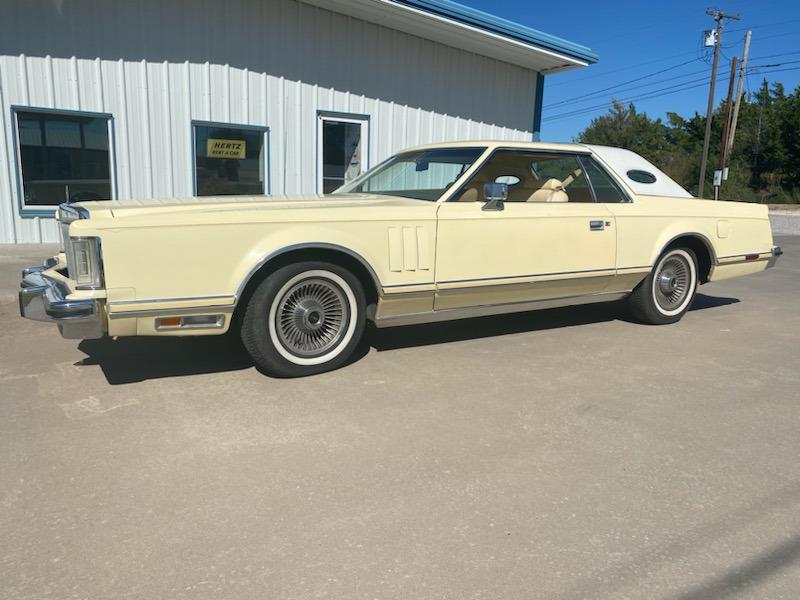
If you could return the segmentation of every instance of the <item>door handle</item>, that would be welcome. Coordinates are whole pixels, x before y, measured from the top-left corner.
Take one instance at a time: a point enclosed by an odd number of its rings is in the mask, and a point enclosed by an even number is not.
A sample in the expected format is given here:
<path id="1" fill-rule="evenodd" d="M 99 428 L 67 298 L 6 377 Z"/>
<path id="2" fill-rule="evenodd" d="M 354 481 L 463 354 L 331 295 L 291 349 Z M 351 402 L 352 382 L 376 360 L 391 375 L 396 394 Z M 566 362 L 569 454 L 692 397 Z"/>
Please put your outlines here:
<path id="1" fill-rule="evenodd" d="M 600 220 L 591 220 L 589 223 L 589 227 L 591 231 L 601 231 L 605 229 L 605 225 L 604 221 Z"/>

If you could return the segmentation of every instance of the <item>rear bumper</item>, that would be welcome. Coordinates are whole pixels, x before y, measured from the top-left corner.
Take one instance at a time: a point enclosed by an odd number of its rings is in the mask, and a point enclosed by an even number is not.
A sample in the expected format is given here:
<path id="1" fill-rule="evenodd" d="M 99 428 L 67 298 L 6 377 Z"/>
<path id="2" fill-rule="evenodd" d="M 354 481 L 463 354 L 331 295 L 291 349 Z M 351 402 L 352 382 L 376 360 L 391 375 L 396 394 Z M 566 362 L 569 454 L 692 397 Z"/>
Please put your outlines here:
<path id="1" fill-rule="evenodd" d="M 31 320 L 56 323 L 62 336 L 68 339 L 91 339 L 103 337 L 104 331 L 101 309 L 97 300 L 92 299 L 70 300 L 66 298 L 70 293 L 69 288 L 62 282 L 47 276 L 46 271 L 56 264 L 51 259 L 42 266 L 24 269 L 18 295 L 21 316 Z"/>
<path id="2" fill-rule="evenodd" d="M 774 246 L 771 251 L 772 256 L 768 260 L 767 269 L 774 267 L 777 262 L 778 258 L 783 255 L 783 250 L 778 246 Z"/>

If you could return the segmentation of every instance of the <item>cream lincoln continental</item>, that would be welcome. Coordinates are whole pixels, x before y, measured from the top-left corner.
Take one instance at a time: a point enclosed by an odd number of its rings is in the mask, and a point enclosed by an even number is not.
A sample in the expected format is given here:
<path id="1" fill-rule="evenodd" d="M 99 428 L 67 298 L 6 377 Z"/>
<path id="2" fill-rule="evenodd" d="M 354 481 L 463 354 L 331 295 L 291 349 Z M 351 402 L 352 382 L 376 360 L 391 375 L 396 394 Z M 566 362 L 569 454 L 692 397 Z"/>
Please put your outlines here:
<path id="1" fill-rule="evenodd" d="M 632 314 L 644 324 L 676 323 L 688 309 L 699 284 L 761 271 L 773 265 L 782 251 L 774 246 L 766 206 L 696 199 L 639 155 L 620 149 L 581 145 L 493 142 L 426 145 L 401 152 L 326 196 L 193 198 L 139 201 L 99 201 L 60 206 L 58 213 L 64 250 L 41 266 L 25 269 L 19 295 L 21 315 L 30 319 L 56 322 L 63 337 L 214 335 L 230 331 L 239 336 L 260 370 L 276 376 L 303 376 L 343 365 L 358 344 L 368 320 L 385 327 L 627 298 Z"/>

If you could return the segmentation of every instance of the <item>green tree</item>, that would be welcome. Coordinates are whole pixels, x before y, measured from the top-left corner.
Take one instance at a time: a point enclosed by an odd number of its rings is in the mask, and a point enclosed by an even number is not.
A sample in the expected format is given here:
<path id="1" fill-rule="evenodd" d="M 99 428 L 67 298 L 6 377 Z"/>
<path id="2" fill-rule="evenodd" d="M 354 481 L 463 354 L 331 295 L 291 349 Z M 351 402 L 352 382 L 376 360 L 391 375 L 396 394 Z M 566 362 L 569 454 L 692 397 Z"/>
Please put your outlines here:
<path id="1" fill-rule="evenodd" d="M 764 80 L 757 91 L 747 96 L 742 102 L 734 144 L 729 160 L 730 174 L 722 189 L 723 198 L 762 202 L 800 202 L 800 86 L 788 95 L 780 82 L 771 84 Z M 625 105 L 614 99 L 608 113 L 594 119 L 577 138 L 579 142 L 620 147 L 637 152 L 658 166 L 690 191 L 696 190 L 705 126 L 705 117 L 696 113 L 688 118 L 668 112 L 666 122 L 651 119 L 644 113 L 638 113 L 633 104 Z M 712 130 L 707 178 L 709 186 L 718 158 L 725 105 L 721 102 L 712 116 Z"/>

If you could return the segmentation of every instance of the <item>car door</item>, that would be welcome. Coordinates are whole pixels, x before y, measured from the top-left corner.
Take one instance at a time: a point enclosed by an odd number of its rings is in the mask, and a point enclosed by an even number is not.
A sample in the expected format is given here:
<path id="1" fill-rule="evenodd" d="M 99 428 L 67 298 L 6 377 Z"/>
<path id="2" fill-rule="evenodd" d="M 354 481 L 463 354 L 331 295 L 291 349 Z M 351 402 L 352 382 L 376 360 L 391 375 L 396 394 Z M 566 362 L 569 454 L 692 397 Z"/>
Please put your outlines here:
<path id="1" fill-rule="evenodd" d="M 613 215 L 604 204 L 596 202 L 578 155 L 500 149 L 496 151 L 465 186 L 440 206 L 437 214 L 436 285 L 435 310 L 520 303 L 560 298 L 571 298 L 604 292 L 615 276 L 616 239 Z M 502 210 L 484 210 L 483 184 L 493 181 L 509 184 L 509 197 Z"/>

